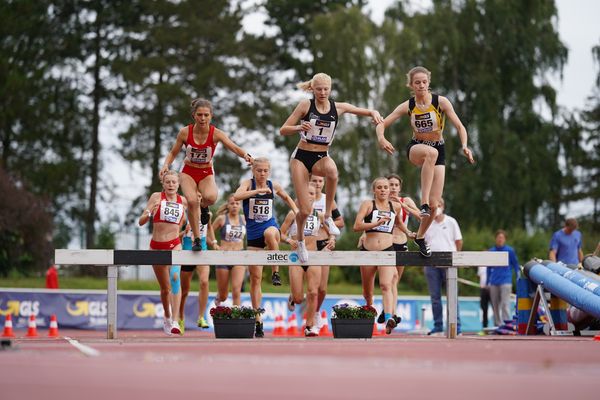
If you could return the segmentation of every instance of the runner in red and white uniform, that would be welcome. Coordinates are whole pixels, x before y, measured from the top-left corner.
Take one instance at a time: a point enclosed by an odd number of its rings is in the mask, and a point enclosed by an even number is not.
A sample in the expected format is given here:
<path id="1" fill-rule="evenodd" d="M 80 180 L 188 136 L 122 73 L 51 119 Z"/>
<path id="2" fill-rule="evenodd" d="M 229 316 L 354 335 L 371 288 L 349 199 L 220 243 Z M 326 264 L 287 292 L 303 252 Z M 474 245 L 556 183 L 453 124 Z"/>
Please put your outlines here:
<path id="1" fill-rule="evenodd" d="M 171 150 L 167 155 L 160 172 L 161 177 L 166 173 L 183 146 L 186 153 L 181 178 L 182 191 L 189 204 L 189 219 L 194 237 L 192 251 L 202 251 L 199 227 L 199 220 L 202 225 L 208 224 L 210 217 L 208 207 L 216 202 L 218 191 L 214 177 L 213 160 L 217 144 L 222 143 L 229 150 L 245 160 L 248 164 L 252 164 L 253 158 L 229 138 L 227 134 L 210 123 L 213 115 L 212 105 L 209 101 L 202 99 L 194 99 L 191 104 L 191 110 L 194 123 L 181 129 Z M 200 206 L 200 219 L 197 213 Z"/>
<path id="2" fill-rule="evenodd" d="M 162 177 L 163 192 L 154 192 L 150 197 L 146 207 L 139 219 L 139 226 L 146 225 L 152 218 L 153 226 L 152 239 L 150 243 L 150 250 L 181 250 L 181 243 L 179 235 L 180 228 L 184 220 L 185 211 L 187 207 L 187 201 L 177 193 L 179 186 L 179 174 L 174 171 L 167 171 Z M 171 291 L 169 270 L 166 265 L 152 265 L 160 287 L 160 296 L 164 311 L 164 317 L 163 330 L 167 335 L 180 334 L 179 322 L 172 320 L 170 296 Z"/>

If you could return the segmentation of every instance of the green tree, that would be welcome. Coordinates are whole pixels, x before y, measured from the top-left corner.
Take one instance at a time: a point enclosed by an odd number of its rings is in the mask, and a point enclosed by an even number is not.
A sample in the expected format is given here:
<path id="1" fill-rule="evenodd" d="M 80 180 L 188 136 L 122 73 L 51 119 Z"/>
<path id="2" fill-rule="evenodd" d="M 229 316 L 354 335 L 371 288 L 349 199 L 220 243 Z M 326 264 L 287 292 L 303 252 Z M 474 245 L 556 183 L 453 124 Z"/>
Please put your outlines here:
<path id="1" fill-rule="evenodd" d="M 35 1 L 0 2 L 0 106 L 3 111 L 0 115 L 0 162 L 10 176 L 34 195 L 42 195 L 49 200 L 51 212 L 64 228 L 72 228 L 81 218 L 85 200 L 83 185 L 85 180 L 86 152 L 89 142 L 84 116 L 84 110 L 79 100 L 81 92 L 76 67 L 71 61 L 77 54 L 77 48 L 74 44 L 76 12 L 72 2 L 64 1 L 39 2 Z"/>
<path id="2" fill-rule="evenodd" d="M 385 54 L 387 60 L 409 60 L 411 66 L 422 64 L 432 70 L 432 90 L 450 98 L 470 135 L 470 144 L 475 148 L 478 164 L 470 168 L 459 154 L 459 144 L 451 126 L 446 135 L 447 165 L 445 195 L 448 204 L 470 205 L 453 208 L 455 216 L 466 224 L 494 227 L 518 226 L 523 227 L 548 223 L 548 218 L 560 205 L 560 189 L 556 184 L 561 175 L 558 159 L 561 128 L 555 121 L 545 121 L 540 110 L 545 108 L 556 114 L 555 91 L 547 82 L 546 75 L 562 70 L 567 54 L 555 28 L 556 9 L 553 1 L 543 0 L 523 3 L 518 1 L 468 1 L 458 4 L 444 0 L 437 0 L 430 11 L 409 16 L 401 3 L 387 13 L 383 34 L 390 39 Z M 403 74 L 390 62 L 384 62 L 391 77 L 384 99 L 388 105 L 403 82 Z"/>
<path id="3" fill-rule="evenodd" d="M 120 150 L 127 161 L 139 163 L 152 170 L 152 178 L 149 191 L 160 190 L 158 173 L 165 154 L 170 149 L 181 126 L 193 122 L 189 105 L 193 98 L 202 97 L 212 101 L 214 109 L 213 123 L 229 133 L 234 141 L 240 142 L 243 127 L 256 124 L 262 116 L 256 110 L 262 108 L 254 102 L 258 85 L 265 83 L 266 58 L 264 49 L 272 45 L 268 40 L 261 44 L 257 38 L 245 36 L 242 32 L 242 9 L 228 2 L 216 0 L 204 2 L 200 8 L 197 2 L 146 1 L 140 0 L 137 4 L 139 19 L 137 23 L 129 27 L 126 33 L 127 38 L 122 57 L 115 62 L 115 71 L 123 76 L 129 94 L 124 102 L 123 111 L 127 113 L 132 122 L 128 130 L 119 136 L 123 144 Z M 216 155 L 217 183 L 237 184 L 242 166 L 238 158 L 223 150 Z"/>

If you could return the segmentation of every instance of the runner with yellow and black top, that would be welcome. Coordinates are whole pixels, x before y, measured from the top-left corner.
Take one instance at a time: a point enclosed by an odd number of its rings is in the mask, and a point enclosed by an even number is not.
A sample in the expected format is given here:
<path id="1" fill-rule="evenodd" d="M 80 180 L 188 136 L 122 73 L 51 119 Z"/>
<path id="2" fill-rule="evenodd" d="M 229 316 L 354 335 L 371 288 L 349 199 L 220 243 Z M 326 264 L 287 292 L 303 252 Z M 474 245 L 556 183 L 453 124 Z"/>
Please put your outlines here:
<path id="1" fill-rule="evenodd" d="M 471 164 L 475 162 L 471 151 L 467 145 L 468 137 L 466 129 L 457 115 L 450 101 L 445 97 L 430 93 L 429 89 L 431 74 L 426 68 L 420 66 L 411 69 L 407 75 L 407 86 L 414 92 L 414 96 L 402 103 L 376 127 L 376 131 L 380 147 L 392 155 L 395 151 L 393 145 L 385 139 L 384 134 L 385 129 L 402 116 L 409 115 L 413 136 L 407 147 L 407 155 L 411 163 L 421 169 L 421 201 L 420 214 L 422 218 L 415 241 L 422 256 L 431 257 L 431 251 L 424 238 L 427 230 L 431 224 L 442 198 L 445 176 L 445 153 L 444 140 L 442 135 L 446 115 L 455 127 L 461 142 L 463 154 Z"/>

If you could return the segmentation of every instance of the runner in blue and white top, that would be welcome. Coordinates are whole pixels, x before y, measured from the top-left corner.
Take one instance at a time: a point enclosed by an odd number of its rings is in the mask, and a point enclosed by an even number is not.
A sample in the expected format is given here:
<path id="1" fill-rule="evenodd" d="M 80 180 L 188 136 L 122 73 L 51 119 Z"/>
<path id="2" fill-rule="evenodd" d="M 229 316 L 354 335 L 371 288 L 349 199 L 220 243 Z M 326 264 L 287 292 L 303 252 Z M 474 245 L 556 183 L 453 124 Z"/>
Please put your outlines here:
<path id="1" fill-rule="evenodd" d="M 236 201 L 243 201 L 243 206 L 247 232 L 247 250 L 279 250 L 280 234 L 273 207 L 274 194 L 278 196 L 297 214 L 298 208 L 292 199 L 279 183 L 273 182 L 268 179 L 270 172 L 270 162 L 266 157 L 255 158 L 252 168 L 253 177 L 243 181 L 233 196 Z M 261 307 L 262 295 L 261 285 L 262 279 L 262 266 L 249 266 L 251 289 L 250 293 L 253 307 L 257 309 Z M 255 337 L 264 337 L 263 325 L 259 314 L 256 318 L 256 324 Z M 278 267 L 274 267 L 273 272 L 277 272 Z"/>

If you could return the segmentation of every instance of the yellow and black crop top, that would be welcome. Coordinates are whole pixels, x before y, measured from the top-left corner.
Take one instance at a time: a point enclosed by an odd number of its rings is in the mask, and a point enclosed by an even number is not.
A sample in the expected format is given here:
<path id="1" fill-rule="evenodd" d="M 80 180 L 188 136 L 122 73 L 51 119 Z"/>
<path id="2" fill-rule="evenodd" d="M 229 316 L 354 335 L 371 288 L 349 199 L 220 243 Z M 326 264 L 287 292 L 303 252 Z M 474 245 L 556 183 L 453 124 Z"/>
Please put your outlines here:
<path id="1" fill-rule="evenodd" d="M 415 134 L 422 133 L 443 132 L 445 121 L 445 115 L 439 104 L 439 96 L 436 94 L 432 94 L 432 98 L 431 103 L 427 109 L 422 110 L 416 106 L 416 102 L 414 96 L 409 99 L 408 114 L 410 118 L 410 123 Z"/>

